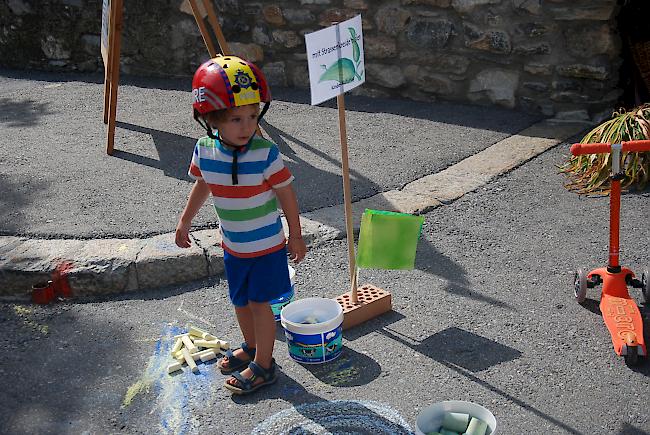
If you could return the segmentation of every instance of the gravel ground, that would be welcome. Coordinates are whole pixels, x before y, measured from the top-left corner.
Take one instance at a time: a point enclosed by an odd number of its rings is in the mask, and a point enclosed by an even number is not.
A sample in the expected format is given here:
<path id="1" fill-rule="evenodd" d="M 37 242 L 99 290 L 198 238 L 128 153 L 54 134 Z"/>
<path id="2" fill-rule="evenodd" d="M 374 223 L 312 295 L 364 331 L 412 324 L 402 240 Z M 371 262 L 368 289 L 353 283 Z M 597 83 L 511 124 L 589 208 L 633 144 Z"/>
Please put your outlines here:
<path id="1" fill-rule="evenodd" d="M 3 304 L 0 308 L 4 358 L 0 370 L 0 432 L 12 434 L 45 433 L 266 433 L 321 434 L 325 433 L 386 434 L 412 433 L 418 413 L 427 405 L 442 400 L 468 400 L 484 405 L 496 415 L 500 434 L 650 434 L 647 396 L 650 391 L 650 362 L 631 370 L 613 351 L 610 339 L 598 310 L 598 292 L 591 290 L 585 308 L 575 303 L 571 289 L 574 269 L 599 267 L 606 262 L 608 207 L 606 198 L 582 198 L 565 190 L 554 166 L 563 161 L 568 148 L 563 144 L 457 201 L 427 214 L 414 271 L 362 271 L 360 279 L 392 292 L 394 310 L 344 333 L 344 352 L 339 359 L 326 365 L 306 366 L 290 361 L 282 334 L 278 332 L 275 355 L 282 369 L 278 383 L 249 398 L 233 397 L 221 387 L 225 379 L 212 364 L 200 365 L 201 374 L 165 375 L 170 337 L 190 323 L 210 330 L 220 337 L 238 343 L 241 339 L 226 297 L 226 282 L 217 280 L 201 282 L 108 300 L 41 306 Z M 332 297 L 345 292 L 347 271 L 346 242 L 341 240 L 315 247 L 297 268 L 297 297 L 319 296 Z M 624 195 L 622 208 L 621 257 L 623 264 L 637 271 L 650 265 L 648 254 L 650 192 Z M 634 288 L 630 293 L 641 303 L 640 292 Z M 650 311 L 641 305 L 647 326 Z"/>
<path id="2" fill-rule="evenodd" d="M 102 122 L 103 92 L 102 77 L 0 70 L 0 124 L 3 132 L 0 141 L 0 234 L 53 238 L 141 237 L 173 231 L 192 187 L 187 172 L 196 138 L 204 134 L 191 118 L 190 79 L 148 79 L 124 77 L 119 89 L 115 151 L 113 158 L 105 154 L 105 126 Z M 539 118 L 504 109 L 453 104 L 374 99 L 350 96 L 345 100 L 353 201 L 392 189 L 445 168 L 533 124 Z M 290 169 L 296 176 L 296 188 L 302 212 L 341 203 L 343 199 L 337 110 L 331 105 L 309 106 L 308 91 L 275 90 L 273 103 L 263 125 L 266 135 L 278 144 Z M 214 210 L 207 204 L 194 221 L 197 228 L 213 227 L 217 224 Z"/>

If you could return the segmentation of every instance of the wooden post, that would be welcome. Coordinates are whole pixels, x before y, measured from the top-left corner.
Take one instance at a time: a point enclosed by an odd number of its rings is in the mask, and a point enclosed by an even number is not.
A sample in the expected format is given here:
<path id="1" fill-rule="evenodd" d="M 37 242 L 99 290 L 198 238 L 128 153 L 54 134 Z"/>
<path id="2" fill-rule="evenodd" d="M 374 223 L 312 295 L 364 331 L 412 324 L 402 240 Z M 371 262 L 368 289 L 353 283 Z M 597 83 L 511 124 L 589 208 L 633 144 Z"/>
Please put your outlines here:
<path id="1" fill-rule="evenodd" d="M 337 95 L 337 101 L 339 120 L 339 127 L 341 150 L 342 171 L 346 230 L 348 245 L 349 270 L 350 278 L 350 290 L 353 303 L 358 303 L 357 290 L 354 239 L 351 191 L 349 175 L 349 165 L 345 110 L 344 94 Z"/>
<path id="2" fill-rule="evenodd" d="M 336 301 L 342 306 L 344 317 L 342 328 L 345 330 L 392 310 L 392 300 L 390 292 L 366 283 L 358 289 L 354 239 L 352 199 L 349 172 L 349 163 L 345 111 L 344 93 L 340 92 L 337 96 L 337 101 L 339 120 L 339 127 L 341 150 L 342 176 L 343 180 L 345 219 L 348 248 L 349 272 L 350 276 L 350 291 L 336 297 Z M 339 82 L 343 83 L 342 71 L 339 71 L 340 77 Z M 337 41 L 341 40 L 337 25 Z M 339 23 L 331 23 L 335 26 Z"/>

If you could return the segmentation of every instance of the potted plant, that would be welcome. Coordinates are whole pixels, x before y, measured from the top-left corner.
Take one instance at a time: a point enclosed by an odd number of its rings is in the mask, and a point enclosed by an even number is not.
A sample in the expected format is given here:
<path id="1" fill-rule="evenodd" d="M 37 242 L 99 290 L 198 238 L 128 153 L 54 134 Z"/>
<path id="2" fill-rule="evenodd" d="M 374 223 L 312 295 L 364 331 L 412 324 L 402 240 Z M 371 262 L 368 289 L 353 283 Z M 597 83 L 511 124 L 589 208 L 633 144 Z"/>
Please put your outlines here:
<path id="1" fill-rule="evenodd" d="M 600 195 L 608 195 L 610 187 L 611 154 L 593 154 L 589 155 L 571 156 L 567 162 L 560 166 L 560 171 L 568 175 L 570 181 L 564 186 L 571 190 L 581 194 Z M 650 139 L 650 104 L 644 104 L 629 111 L 622 110 L 614 113 L 611 119 L 602 123 L 585 135 L 580 143 L 620 143 L 624 141 Z M 650 153 L 627 153 L 623 152 L 621 160 L 621 169 L 623 173 L 621 184 L 623 189 L 635 188 L 640 190 L 646 188 L 650 175 Z"/>

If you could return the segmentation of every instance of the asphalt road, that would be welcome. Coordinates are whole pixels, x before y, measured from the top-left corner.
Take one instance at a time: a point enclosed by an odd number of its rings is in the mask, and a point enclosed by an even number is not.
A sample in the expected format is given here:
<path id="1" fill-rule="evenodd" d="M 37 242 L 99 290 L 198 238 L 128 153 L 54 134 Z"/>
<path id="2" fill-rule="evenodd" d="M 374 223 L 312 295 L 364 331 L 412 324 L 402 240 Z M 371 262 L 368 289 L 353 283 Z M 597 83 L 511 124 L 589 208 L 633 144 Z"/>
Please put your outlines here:
<path id="1" fill-rule="evenodd" d="M 191 188 L 187 171 L 196 139 L 204 134 L 191 117 L 190 79 L 148 79 L 123 77 L 118 96 L 114 157 L 105 154 L 106 128 L 102 121 L 103 93 L 102 77 L 95 76 L 0 70 L 0 192 L 0 234 L 52 238 L 75 238 L 142 237 L 173 231 Z M 537 117 L 499 108 L 443 103 L 425 103 L 346 96 L 346 115 L 353 200 L 369 197 L 446 168 L 533 124 Z M 273 90 L 275 100 L 265 118 L 263 129 L 267 136 L 278 144 L 288 166 L 296 177 L 296 189 L 302 212 L 343 203 L 337 109 L 331 105 L 310 106 L 308 91 L 295 91 L 277 88 Z M 196 228 L 215 227 L 217 220 L 213 209 L 206 204 L 194 221 Z"/>
<path id="2" fill-rule="evenodd" d="M 275 355 L 282 369 L 278 383 L 248 398 L 233 397 L 221 386 L 225 378 L 213 365 L 200 365 L 201 374 L 166 375 L 170 337 L 190 324 L 208 329 L 220 338 L 237 343 L 241 340 L 226 294 L 226 282 L 217 280 L 152 291 L 119 299 L 47 306 L 0 304 L 3 357 L 0 374 L 0 432 L 9 434 L 48 433 L 265 433 L 322 434 L 327 433 L 386 434 L 412 434 L 418 413 L 431 402 L 456 399 L 480 403 L 495 413 L 500 434 L 650 434 L 648 395 L 650 391 L 650 363 L 631 370 L 614 354 L 609 335 L 598 312 L 598 292 L 590 291 L 585 308 L 574 302 L 572 290 L 573 271 L 578 267 L 593 268 L 606 264 L 608 207 L 607 198 L 585 198 L 566 191 L 555 166 L 564 160 L 568 147 L 563 144 L 456 201 L 427 213 L 414 271 L 362 271 L 360 279 L 392 292 L 393 311 L 344 333 L 344 354 L 327 365 L 306 366 L 290 361 L 282 334 L 278 333 Z M 319 296 L 334 297 L 346 290 L 347 258 L 344 239 L 319 245 L 297 268 L 297 297 Z M 622 207 L 621 260 L 637 272 L 650 265 L 648 253 L 650 193 L 625 194 Z M 632 296 L 641 301 L 640 291 L 632 289 Z M 647 325 L 650 310 L 642 306 Z"/>

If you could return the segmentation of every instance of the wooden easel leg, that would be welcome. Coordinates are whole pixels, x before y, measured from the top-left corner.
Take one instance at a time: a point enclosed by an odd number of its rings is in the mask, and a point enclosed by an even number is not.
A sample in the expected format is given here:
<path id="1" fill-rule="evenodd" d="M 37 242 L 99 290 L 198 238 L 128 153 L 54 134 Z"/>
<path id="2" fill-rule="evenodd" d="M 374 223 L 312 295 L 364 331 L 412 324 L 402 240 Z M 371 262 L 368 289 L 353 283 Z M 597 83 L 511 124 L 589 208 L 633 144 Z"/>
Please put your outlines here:
<path id="1" fill-rule="evenodd" d="M 113 32 L 113 40 L 112 49 L 109 55 L 111 71 L 109 85 L 110 90 L 108 123 L 107 136 L 107 147 L 106 151 L 108 155 L 113 155 L 116 118 L 117 95 L 118 93 L 120 69 L 120 51 L 122 24 L 122 0 L 114 0 L 114 8 L 111 12 L 111 25 Z"/>
<path id="2" fill-rule="evenodd" d="M 110 72 L 108 67 L 105 68 L 104 91 L 103 120 L 104 124 L 108 124 L 109 112 L 110 90 Z"/>
<path id="3" fill-rule="evenodd" d="M 208 16 L 208 20 L 217 39 L 222 54 L 225 55 L 232 54 L 224 36 L 221 28 L 219 24 L 217 16 L 214 9 L 211 4 L 210 0 L 202 0 L 203 4 Z"/>
<path id="4" fill-rule="evenodd" d="M 204 23 L 201 12 L 198 7 L 196 0 L 189 0 L 190 5 L 194 16 L 202 36 L 207 49 L 212 59 L 215 57 L 217 53 L 213 44 L 211 38 L 207 29 Z"/>

